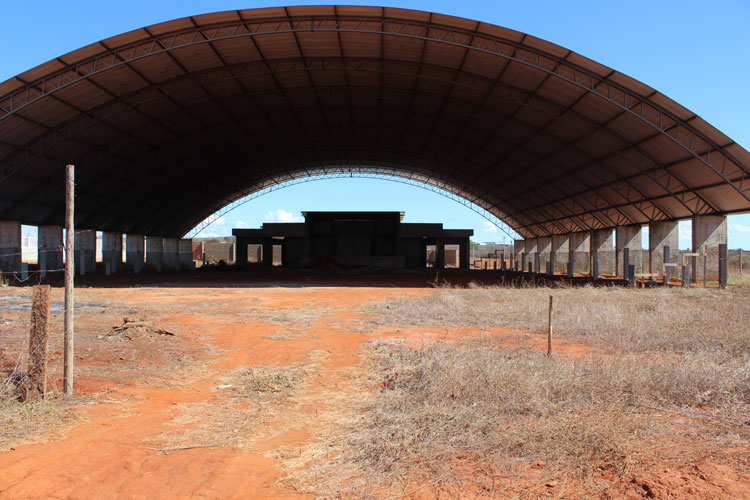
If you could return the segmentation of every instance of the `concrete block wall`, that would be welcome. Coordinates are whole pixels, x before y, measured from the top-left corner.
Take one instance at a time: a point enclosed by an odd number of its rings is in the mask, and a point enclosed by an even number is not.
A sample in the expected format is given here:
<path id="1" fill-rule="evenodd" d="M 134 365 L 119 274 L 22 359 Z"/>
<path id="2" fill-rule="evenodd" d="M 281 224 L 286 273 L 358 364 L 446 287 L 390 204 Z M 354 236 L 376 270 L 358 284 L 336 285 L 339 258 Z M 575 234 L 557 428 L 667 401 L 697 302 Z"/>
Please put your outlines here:
<path id="1" fill-rule="evenodd" d="M 533 271 L 539 271 L 535 263 L 537 251 L 537 238 L 529 238 L 524 240 L 524 246 L 523 265 L 518 268 L 524 271 L 528 271 L 530 263 L 533 267 Z"/>
<path id="2" fill-rule="evenodd" d="M 0 221 L 0 270 L 4 273 L 20 273 L 21 269 L 21 226 L 20 222 L 10 221 Z"/>
<path id="3" fill-rule="evenodd" d="M 590 274 L 590 238 L 591 236 L 589 232 L 576 232 L 569 234 L 568 249 L 568 253 L 567 258 L 568 262 L 572 264 L 574 274 Z"/>
<path id="4" fill-rule="evenodd" d="M 60 226 L 40 226 L 38 230 L 37 251 L 39 267 L 46 271 L 63 269 L 63 250 L 64 246 L 63 237 L 63 228 Z"/>
<path id="5" fill-rule="evenodd" d="M 93 273 L 96 269 L 96 230 L 83 230 L 75 229 L 74 244 L 75 268 L 77 274 L 82 275 Z"/>
<path id="6" fill-rule="evenodd" d="M 179 269 L 179 238 L 163 238 L 162 243 L 162 258 L 163 268 L 169 270 L 175 270 Z"/>
<path id="7" fill-rule="evenodd" d="M 613 275 L 615 271 L 614 232 L 610 229 L 604 229 L 591 231 L 590 238 L 590 252 L 596 251 L 599 265 L 599 275 Z M 593 266 L 593 257 L 590 260 Z"/>
<path id="8" fill-rule="evenodd" d="M 630 226 L 618 226 L 615 230 L 616 271 L 617 277 L 624 277 L 623 267 L 624 249 L 629 249 L 629 263 L 635 266 L 635 273 L 643 272 L 642 245 L 642 229 L 640 225 L 632 225 Z"/>
<path id="9" fill-rule="evenodd" d="M 178 244 L 179 262 L 180 269 L 193 269 L 193 260 L 192 239 L 180 239 Z"/>
<path id="10" fill-rule="evenodd" d="M 126 234 L 126 261 L 128 269 L 137 273 L 141 271 L 144 265 L 145 245 L 144 235 L 136 234 Z"/>
<path id="11" fill-rule="evenodd" d="M 537 248 L 534 267 L 535 272 L 544 273 L 546 272 L 546 264 L 550 261 L 552 246 L 552 236 L 546 236 L 544 237 L 538 237 L 536 242 Z"/>
<path id="12" fill-rule="evenodd" d="M 719 275 L 719 256 L 718 254 L 719 244 L 728 244 L 727 221 L 726 216 L 694 216 L 692 220 L 692 241 L 693 251 L 697 253 L 707 253 L 707 258 L 693 258 L 693 263 L 694 275 L 697 281 L 702 282 L 704 273 L 707 281 L 718 281 Z"/>
<path id="13" fill-rule="evenodd" d="M 676 263 L 679 243 L 678 226 L 678 222 L 674 221 L 668 221 L 666 222 L 654 222 L 649 224 L 649 245 L 648 258 L 649 262 L 648 267 L 650 273 L 659 273 L 663 271 L 664 258 L 664 247 L 669 245 L 670 251 L 669 263 Z M 672 278 L 679 278 L 679 271 L 674 269 L 669 269 Z"/>
<path id="14" fill-rule="evenodd" d="M 147 235 L 146 238 L 146 264 L 157 270 L 162 269 L 163 264 L 162 260 L 163 252 L 163 238 L 159 236 Z"/>
<path id="15" fill-rule="evenodd" d="M 112 232 L 102 232 L 102 260 L 106 269 L 108 268 L 110 273 L 118 272 L 122 270 L 122 245 L 123 237 L 122 233 Z"/>
<path id="16" fill-rule="evenodd" d="M 553 271 L 554 274 L 563 274 L 567 273 L 567 266 L 569 258 L 569 235 L 552 235 L 552 244 L 551 249 L 552 253 Z"/>

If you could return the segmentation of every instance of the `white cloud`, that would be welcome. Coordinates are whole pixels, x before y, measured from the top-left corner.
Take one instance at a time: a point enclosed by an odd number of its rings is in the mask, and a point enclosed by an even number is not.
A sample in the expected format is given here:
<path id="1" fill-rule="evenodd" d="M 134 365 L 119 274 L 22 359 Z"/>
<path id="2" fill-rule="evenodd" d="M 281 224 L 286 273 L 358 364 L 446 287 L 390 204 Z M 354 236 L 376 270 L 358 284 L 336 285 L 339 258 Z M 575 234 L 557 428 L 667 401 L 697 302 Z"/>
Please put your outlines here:
<path id="1" fill-rule="evenodd" d="M 728 227 L 730 234 L 735 233 L 750 233 L 750 226 L 742 224 L 738 224 L 734 223 L 735 224 L 729 224 Z"/>
<path id="2" fill-rule="evenodd" d="M 222 226 L 226 223 L 226 219 L 224 216 L 220 216 L 217 218 L 211 223 L 214 224 L 218 226 Z"/>
<path id="3" fill-rule="evenodd" d="M 488 221 L 484 221 L 483 223 L 480 231 L 483 233 L 487 233 L 492 234 L 497 233 L 498 229 L 495 225 Z"/>
<path id="4" fill-rule="evenodd" d="M 277 222 L 281 223 L 298 222 L 302 222 L 303 218 L 299 216 L 296 216 L 282 209 L 277 210 L 268 212 L 265 217 L 265 222 Z"/>
<path id="5" fill-rule="evenodd" d="M 235 227 L 238 228 L 249 228 L 250 226 L 249 224 L 244 221 L 240 220 L 237 220 L 235 224 Z"/>

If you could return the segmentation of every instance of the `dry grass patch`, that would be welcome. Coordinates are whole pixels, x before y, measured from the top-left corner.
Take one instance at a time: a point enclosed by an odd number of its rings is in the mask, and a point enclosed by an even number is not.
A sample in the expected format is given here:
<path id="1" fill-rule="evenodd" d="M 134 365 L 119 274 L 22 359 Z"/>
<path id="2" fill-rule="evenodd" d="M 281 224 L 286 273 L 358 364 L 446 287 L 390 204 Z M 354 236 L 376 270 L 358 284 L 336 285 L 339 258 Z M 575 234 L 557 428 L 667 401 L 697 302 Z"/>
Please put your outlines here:
<path id="1" fill-rule="evenodd" d="M 413 486 L 465 480 L 454 472 L 468 465 L 470 470 L 493 471 L 498 475 L 519 474 L 517 466 L 545 461 L 544 478 L 577 481 L 592 495 L 612 489 L 614 482 L 643 467 L 652 459 L 679 460 L 683 457 L 661 450 L 656 444 L 690 434 L 689 445 L 720 454 L 722 447 L 750 450 L 750 393 L 746 384 L 747 366 L 727 365 L 720 368 L 699 358 L 666 363 L 632 358 L 585 358 L 574 360 L 523 350 L 499 350 L 489 339 L 482 345 L 447 345 L 441 343 L 415 350 L 382 343 L 373 347 L 369 380 L 362 382 L 377 389 L 361 399 L 361 404 L 341 415 L 325 436 L 304 450 L 292 464 L 291 484 L 322 497 L 379 497 L 402 494 Z M 713 406 L 713 420 L 694 419 L 684 425 L 691 411 L 708 403 Z"/>
<path id="2" fill-rule="evenodd" d="M 59 393 L 53 392 L 47 394 L 44 400 L 33 402 L 21 402 L 16 399 L 6 399 L 0 400 L 0 451 L 6 451 L 12 447 L 24 444 L 43 442 L 60 438 L 75 424 L 81 421 L 82 417 L 80 407 L 91 402 L 89 397 L 66 397 Z"/>
<path id="3" fill-rule="evenodd" d="M 555 296 L 554 324 L 556 333 L 569 341 L 588 343 L 607 353 L 713 353 L 722 358 L 750 356 L 750 288 L 738 287 L 730 290 L 665 288 L 642 290 L 588 287 L 572 289 L 480 287 L 475 286 L 467 289 L 438 288 L 428 295 L 402 297 L 398 300 L 369 304 L 363 307 L 376 325 L 436 325 L 442 327 L 512 328 L 535 332 L 544 332 L 546 328 L 548 295 Z"/>
<path id="4" fill-rule="evenodd" d="M 246 368 L 236 370 L 221 378 L 215 390 L 216 396 L 212 401 L 180 404 L 176 406 L 177 416 L 170 421 L 170 426 L 179 428 L 179 432 L 169 432 L 162 435 L 157 441 L 159 451 L 165 453 L 199 447 L 228 447 L 241 449 L 269 437 L 274 431 L 266 426 L 275 411 L 289 403 L 290 398 L 298 392 L 308 375 L 307 369 L 299 365 Z"/>

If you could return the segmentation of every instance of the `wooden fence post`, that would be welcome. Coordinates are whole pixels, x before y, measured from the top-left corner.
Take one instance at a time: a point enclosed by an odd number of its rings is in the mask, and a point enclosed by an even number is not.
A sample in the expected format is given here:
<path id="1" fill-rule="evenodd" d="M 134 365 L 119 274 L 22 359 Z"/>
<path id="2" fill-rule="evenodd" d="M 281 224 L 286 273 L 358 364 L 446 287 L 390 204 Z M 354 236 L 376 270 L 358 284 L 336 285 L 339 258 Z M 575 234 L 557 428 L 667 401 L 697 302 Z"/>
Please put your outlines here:
<path id="1" fill-rule="evenodd" d="M 37 285 L 32 288 L 32 298 L 31 323 L 29 343 L 28 374 L 29 379 L 24 396 L 24 400 L 43 398 L 46 392 L 49 318 L 50 304 L 50 285 Z"/>
<path id="2" fill-rule="evenodd" d="M 551 294 L 549 297 L 548 319 L 547 338 L 547 356 L 550 356 L 552 351 L 552 321 L 553 301 L 553 297 Z"/>

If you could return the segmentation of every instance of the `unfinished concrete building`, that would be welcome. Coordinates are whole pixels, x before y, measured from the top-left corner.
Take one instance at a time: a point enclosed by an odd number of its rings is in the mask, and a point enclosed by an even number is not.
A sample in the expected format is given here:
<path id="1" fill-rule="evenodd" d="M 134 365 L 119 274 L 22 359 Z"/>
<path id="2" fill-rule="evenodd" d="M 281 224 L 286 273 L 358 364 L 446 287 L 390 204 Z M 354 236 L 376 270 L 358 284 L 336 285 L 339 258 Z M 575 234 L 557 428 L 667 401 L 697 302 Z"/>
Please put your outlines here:
<path id="1" fill-rule="evenodd" d="M 76 163 L 76 228 L 112 234 L 103 241 L 105 255 L 118 256 L 117 243 L 126 233 L 128 268 L 141 269 L 144 257 L 157 269 L 179 266 L 191 243 L 177 241 L 210 215 L 246 196 L 298 179 L 339 175 L 406 179 L 432 186 L 467 200 L 504 222 L 523 239 L 514 252 L 514 267 L 538 271 L 621 274 L 635 262 L 645 272 L 664 265 L 664 249 L 674 244 L 677 220 L 692 220 L 693 251 L 711 257 L 693 259 L 714 274 L 726 242 L 726 214 L 750 212 L 750 153 L 689 110 L 645 84 L 556 44 L 499 26 L 432 13 L 386 7 L 342 6 L 298 6 L 230 11 L 178 19 L 119 35 L 55 58 L 0 85 L 0 267 L 7 273 L 20 269 L 20 224 L 40 226 L 49 256 L 45 265 L 55 266 L 64 216 L 64 165 Z M 92 237 L 79 236 L 81 265 L 91 267 Z M 640 227 L 650 226 L 649 250 L 642 256 Z"/>
<path id="2" fill-rule="evenodd" d="M 458 229 L 444 229 L 441 223 L 403 223 L 404 212 L 303 212 L 304 223 L 264 223 L 260 229 L 232 229 L 236 240 L 237 263 L 245 266 L 256 263 L 294 267 L 304 266 L 317 258 L 326 258 L 342 265 L 383 267 L 387 268 L 452 267 L 469 268 L 469 239 L 474 230 Z"/>

